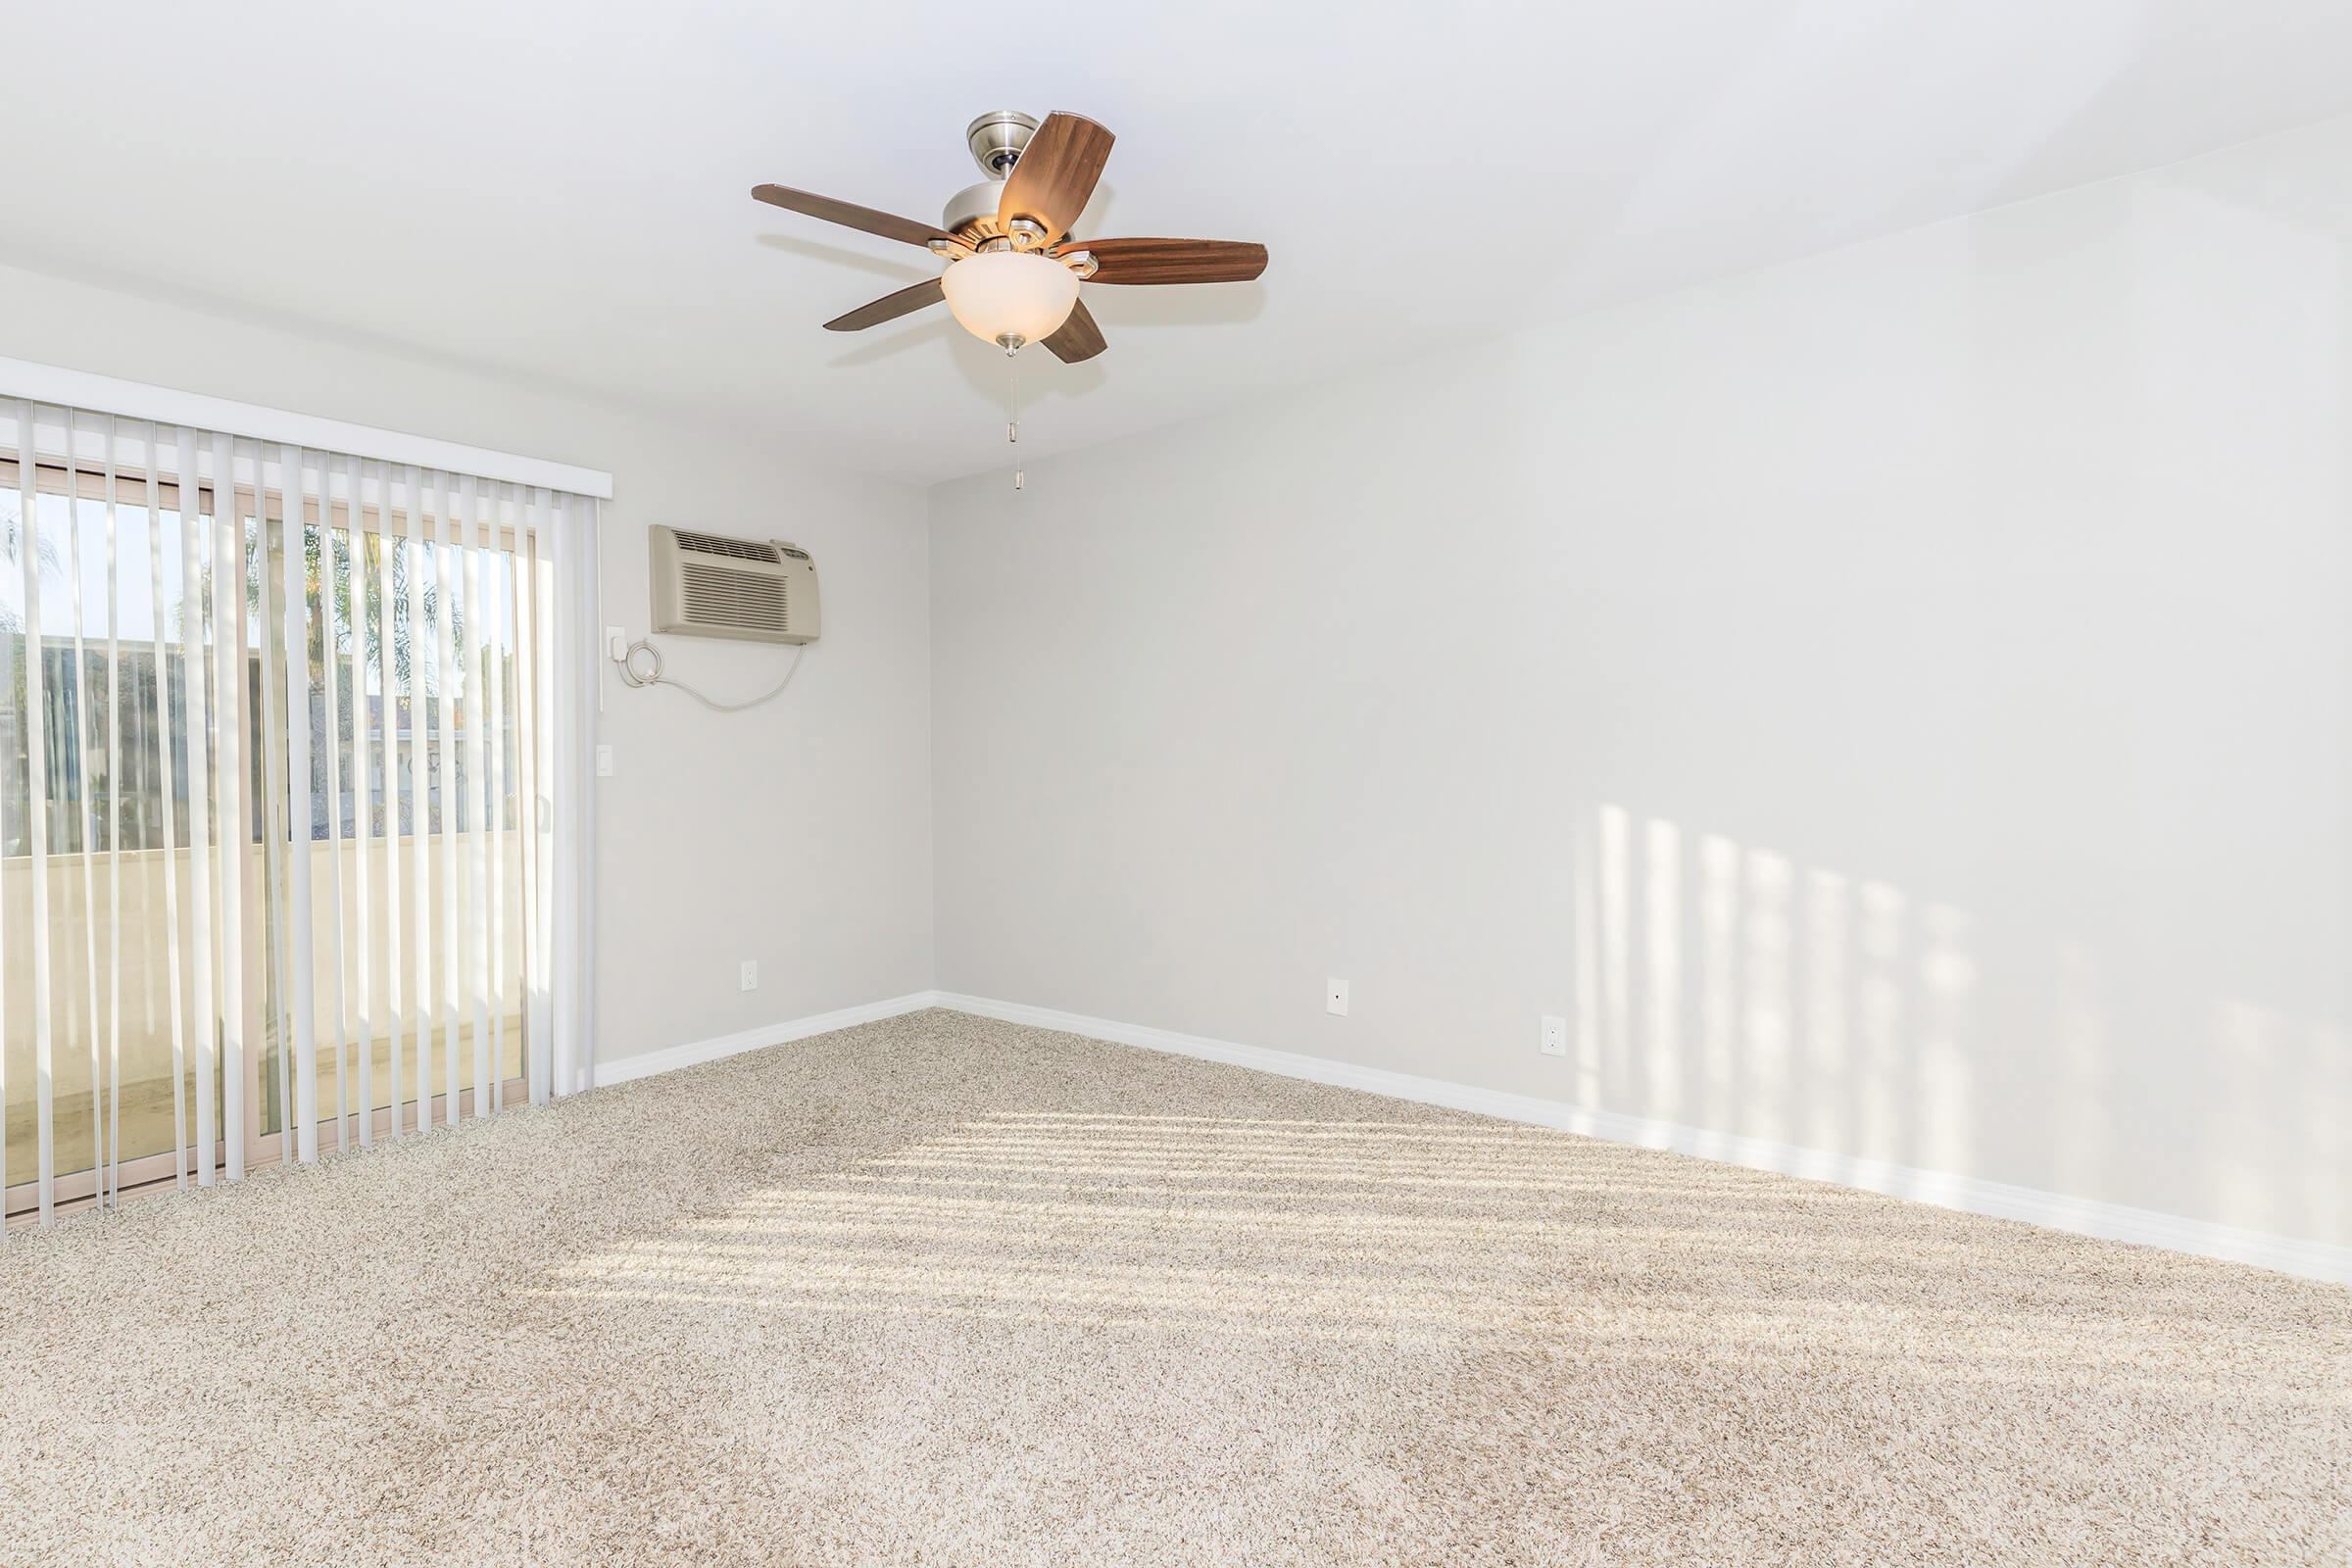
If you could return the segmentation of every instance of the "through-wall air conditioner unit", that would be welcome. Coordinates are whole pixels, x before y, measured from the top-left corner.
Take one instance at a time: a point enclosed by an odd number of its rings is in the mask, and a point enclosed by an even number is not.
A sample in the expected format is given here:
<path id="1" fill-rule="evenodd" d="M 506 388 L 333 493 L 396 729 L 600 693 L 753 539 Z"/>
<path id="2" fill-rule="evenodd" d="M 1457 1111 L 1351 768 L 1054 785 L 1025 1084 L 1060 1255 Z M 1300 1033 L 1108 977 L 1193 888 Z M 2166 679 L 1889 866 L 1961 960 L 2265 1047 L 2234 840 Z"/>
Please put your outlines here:
<path id="1" fill-rule="evenodd" d="M 650 530 L 652 604 L 652 630 L 657 634 L 680 634 L 773 643 L 806 644 L 820 636 L 820 613 L 817 574 L 810 555 L 789 543 L 746 540 L 657 525 Z"/>

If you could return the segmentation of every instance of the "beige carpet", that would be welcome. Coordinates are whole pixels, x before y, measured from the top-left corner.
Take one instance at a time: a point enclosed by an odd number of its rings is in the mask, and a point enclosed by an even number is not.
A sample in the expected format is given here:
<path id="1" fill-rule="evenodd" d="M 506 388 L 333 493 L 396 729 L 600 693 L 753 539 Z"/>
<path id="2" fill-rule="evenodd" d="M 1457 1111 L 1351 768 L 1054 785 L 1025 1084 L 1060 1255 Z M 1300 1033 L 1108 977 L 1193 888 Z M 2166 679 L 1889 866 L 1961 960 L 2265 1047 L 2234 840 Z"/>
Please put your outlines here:
<path id="1" fill-rule="evenodd" d="M 12 1241 L 0 1255 L 0 1559 L 28 1564 L 235 1562 L 889 1564 L 2315 1564 L 2352 1561 L 2352 1292 L 935 1011 L 764 1052 L 212 1194 L 162 1200 Z"/>

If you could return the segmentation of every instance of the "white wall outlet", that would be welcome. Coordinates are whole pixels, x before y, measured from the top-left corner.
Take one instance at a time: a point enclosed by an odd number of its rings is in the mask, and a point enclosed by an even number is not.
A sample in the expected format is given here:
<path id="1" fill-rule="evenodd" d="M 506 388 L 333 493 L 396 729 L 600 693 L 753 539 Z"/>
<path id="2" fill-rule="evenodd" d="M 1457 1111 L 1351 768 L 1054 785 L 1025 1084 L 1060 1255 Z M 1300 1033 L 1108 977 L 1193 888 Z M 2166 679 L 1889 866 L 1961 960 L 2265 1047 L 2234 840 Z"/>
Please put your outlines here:
<path id="1" fill-rule="evenodd" d="M 1326 987 L 1326 1002 L 1327 1011 L 1334 1015 L 1347 1016 L 1348 1009 L 1348 983 L 1345 978 L 1327 978 Z"/>
<path id="2" fill-rule="evenodd" d="M 614 662 L 622 662 L 627 657 L 628 641 L 624 628 L 616 625 L 605 627 L 607 656 Z"/>
<path id="3" fill-rule="evenodd" d="M 1553 1055 L 1566 1055 L 1568 1049 L 1568 1034 L 1567 1023 L 1564 1017 L 1545 1014 L 1542 1019 L 1540 1048 L 1543 1054 Z"/>
<path id="4" fill-rule="evenodd" d="M 597 777 L 612 777 L 614 772 L 612 749 L 610 745 L 599 744 L 595 749 L 595 766 Z"/>
<path id="5" fill-rule="evenodd" d="M 758 989 L 759 982 L 757 960 L 742 960 L 740 967 L 740 990 L 748 993 Z"/>

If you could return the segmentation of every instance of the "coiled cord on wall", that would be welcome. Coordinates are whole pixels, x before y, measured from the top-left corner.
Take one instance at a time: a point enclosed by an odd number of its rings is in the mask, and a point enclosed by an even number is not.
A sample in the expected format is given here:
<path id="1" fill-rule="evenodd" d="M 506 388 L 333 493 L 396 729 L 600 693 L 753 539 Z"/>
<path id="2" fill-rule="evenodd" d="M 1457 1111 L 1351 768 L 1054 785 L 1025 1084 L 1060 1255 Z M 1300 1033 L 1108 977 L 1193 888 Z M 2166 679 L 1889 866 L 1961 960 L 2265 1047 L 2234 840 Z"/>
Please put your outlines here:
<path id="1" fill-rule="evenodd" d="M 664 675 L 662 654 L 651 641 L 641 639 L 629 645 L 616 662 L 623 682 L 635 690 L 657 685 L 668 686 L 681 691 L 714 711 L 725 713 L 743 711 L 773 700 L 787 689 L 796 675 L 806 652 L 806 643 L 795 646 L 792 661 L 781 681 L 769 691 L 741 703 L 720 703 L 685 682 Z M 641 651 L 650 659 L 650 668 L 640 674 L 635 662 Z"/>

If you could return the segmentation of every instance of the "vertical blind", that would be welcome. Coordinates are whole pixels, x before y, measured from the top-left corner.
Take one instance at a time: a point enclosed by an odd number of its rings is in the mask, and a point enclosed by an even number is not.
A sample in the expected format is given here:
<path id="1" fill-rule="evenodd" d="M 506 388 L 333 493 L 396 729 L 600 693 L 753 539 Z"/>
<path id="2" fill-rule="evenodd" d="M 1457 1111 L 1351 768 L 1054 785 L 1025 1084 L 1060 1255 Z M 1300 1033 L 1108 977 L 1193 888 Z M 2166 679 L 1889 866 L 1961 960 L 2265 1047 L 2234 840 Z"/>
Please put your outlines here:
<path id="1" fill-rule="evenodd" d="M 7 1208 L 50 1217 L 61 1202 L 112 1202 L 125 1185 L 237 1180 L 255 1161 L 308 1160 L 586 1086 L 584 954 L 596 501 L 563 491 L 69 408 L 0 400 L 0 1162 Z"/>

